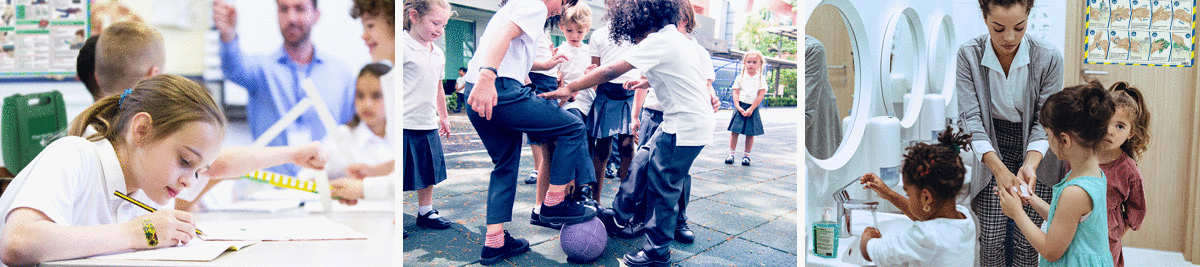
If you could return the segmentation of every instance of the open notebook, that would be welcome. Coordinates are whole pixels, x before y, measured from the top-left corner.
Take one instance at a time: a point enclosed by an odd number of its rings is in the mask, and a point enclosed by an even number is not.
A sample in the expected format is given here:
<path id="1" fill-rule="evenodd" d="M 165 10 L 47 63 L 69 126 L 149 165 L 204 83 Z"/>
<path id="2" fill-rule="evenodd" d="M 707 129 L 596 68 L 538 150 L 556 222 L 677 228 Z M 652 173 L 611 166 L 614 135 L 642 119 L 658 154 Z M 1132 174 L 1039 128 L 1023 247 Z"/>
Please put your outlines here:
<path id="1" fill-rule="evenodd" d="M 167 247 L 149 250 L 131 251 L 122 253 L 103 255 L 91 257 L 93 259 L 136 260 L 159 260 L 182 261 L 210 261 L 214 260 L 223 253 L 227 251 L 236 251 L 260 241 L 209 241 L 198 239 L 194 239 L 189 244 L 171 247 Z"/>
<path id="2" fill-rule="evenodd" d="M 374 200 L 360 200 L 354 205 L 346 205 L 336 201 L 332 203 L 333 212 L 339 213 L 360 212 L 395 212 L 395 202 L 391 200 L 382 201 Z M 305 203 L 304 208 L 305 212 L 310 213 L 316 213 L 323 212 L 324 208 L 319 201 L 309 201 Z"/>
<path id="3" fill-rule="evenodd" d="M 256 220 L 230 220 L 204 221 L 196 223 L 197 228 L 204 230 L 206 240 L 243 240 L 266 241 L 327 240 L 366 239 L 366 236 L 345 225 L 334 222 L 324 217 L 310 217 L 308 218 L 266 219 Z"/>

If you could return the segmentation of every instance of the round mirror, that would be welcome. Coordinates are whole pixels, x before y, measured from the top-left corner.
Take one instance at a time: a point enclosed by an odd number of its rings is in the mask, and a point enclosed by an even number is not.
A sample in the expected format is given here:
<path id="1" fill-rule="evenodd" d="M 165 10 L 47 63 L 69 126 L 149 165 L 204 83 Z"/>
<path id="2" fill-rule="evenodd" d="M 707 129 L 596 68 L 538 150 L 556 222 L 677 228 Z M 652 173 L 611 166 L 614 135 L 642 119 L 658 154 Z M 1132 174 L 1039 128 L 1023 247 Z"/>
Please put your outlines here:
<path id="1" fill-rule="evenodd" d="M 866 79 L 863 74 L 867 62 L 861 57 L 862 53 L 870 50 L 864 25 L 858 13 L 848 0 L 824 0 L 809 9 L 809 18 L 805 27 L 805 101 L 806 110 L 805 137 L 806 155 L 820 168 L 830 170 L 841 169 L 858 148 L 871 104 L 870 97 L 862 97 L 863 88 L 872 88 L 873 79 Z M 843 128 L 843 121 L 848 121 Z"/>
<path id="2" fill-rule="evenodd" d="M 901 119 L 901 127 L 908 128 L 914 124 L 924 95 L 927 74 L 924 70 L 926 58 L 920 51 L 925 51 L 925 46 L 922 28 L 918 15 L 913 8 L 907 8 L 892 17 L 885 32 L 881 54 L 880 70 L 881 92 L 881 102 L 880 115 L 892 116 Z"/>
<path id="3" fill-rule="evenodd" d="M 954 30 L 952 20 L 949 15 L 945 15 L 940 19 L 935 19 L 931 28 L 928 55 L 929 60 L 928 65 L 929 80 L 927 89 L 929 94 L 939 94 L 943 95 L 945 99 L 949 100 L 955 91 L 956 69 L 953 67 L 957 64 L 954 59 L 955 53 L 955 43 Z M 948 106 L 950 101 L 944 102 Z"/>

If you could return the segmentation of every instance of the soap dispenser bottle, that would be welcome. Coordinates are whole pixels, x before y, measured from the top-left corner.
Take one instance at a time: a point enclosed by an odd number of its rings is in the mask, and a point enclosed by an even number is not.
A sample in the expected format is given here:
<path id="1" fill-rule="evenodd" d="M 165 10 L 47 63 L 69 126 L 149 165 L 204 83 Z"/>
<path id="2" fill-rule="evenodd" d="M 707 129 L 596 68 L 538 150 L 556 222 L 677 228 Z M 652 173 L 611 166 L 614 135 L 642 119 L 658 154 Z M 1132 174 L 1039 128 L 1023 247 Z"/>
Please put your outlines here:
<path id="1" fill-rule="evenodd" d="M 813 224 L 813 253 L 819 257 L 830 258 L 837 258 L 836 254 L 838 246 L 839 236 L 839 225 L 833 219 L 831 214 L 832 208 L 826 207 L 822 220 Z"/>

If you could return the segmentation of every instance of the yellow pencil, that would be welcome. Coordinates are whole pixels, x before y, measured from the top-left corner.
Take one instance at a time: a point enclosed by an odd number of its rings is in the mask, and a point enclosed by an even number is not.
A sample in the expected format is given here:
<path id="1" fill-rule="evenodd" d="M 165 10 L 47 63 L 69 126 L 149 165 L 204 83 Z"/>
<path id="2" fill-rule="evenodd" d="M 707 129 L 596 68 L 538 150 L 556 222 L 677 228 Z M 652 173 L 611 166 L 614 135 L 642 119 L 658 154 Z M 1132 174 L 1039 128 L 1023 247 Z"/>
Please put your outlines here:
<path id="1" fill-rule="evenodd" d="M 151 213 L 156 212 L 156 209 L 145 204 L 126 195 L 118 191 L 114 191 L 114 195 L 115 195 L 133 204 L 146 210 Z M 206 235 L 200 230 L 195 228 L 195 232 L 199 235 Z"/>

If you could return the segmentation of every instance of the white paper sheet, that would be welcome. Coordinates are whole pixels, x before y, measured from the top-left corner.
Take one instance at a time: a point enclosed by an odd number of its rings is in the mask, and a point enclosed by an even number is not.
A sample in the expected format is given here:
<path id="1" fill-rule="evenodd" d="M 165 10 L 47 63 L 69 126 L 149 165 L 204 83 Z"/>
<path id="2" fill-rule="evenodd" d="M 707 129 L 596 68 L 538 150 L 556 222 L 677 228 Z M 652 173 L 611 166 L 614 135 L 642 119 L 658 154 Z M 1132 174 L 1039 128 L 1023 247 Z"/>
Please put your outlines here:
<path id="1" fill-rule="evenodd" d="M 247 200 L 245 201 L 239 201 L 228 205 L 213 207 L 208 207 L 208 211 L 241 212 L 263 212 L 272 213 L 288 209 L 298 208 L 302 202 L 298 200 Z"/>
<path id="2" fill-rule="evenodd" d="M 248 246 L 260 242 L 258 241 L 209 241 L 196 239 L 185 245 L 148 250 L 132 251 L 123 253 L 104 255 L 92 257 L 94 259 L 138 260 L 159 260 L 182 261 L 210 261 L 214 260 L 223 253 L 227 251 L 235 251 Z"/>
<path id="3" fill-rule="evenodd" d="M 371 201 L 359 200 L 356 205 L 345 205 L 335 201 L 332 207 L 334 212 L 395 212 L 395 201 Z M 303 206 L 306 213 L 316 213 L 323 212 L 324 210 L 319 201 L 309 201 Z"/>
<path id="4" fill-rule="evenodd" d="M 196 222 L 197 228 L 202 229 L 206 235 L 206 240 L 250 240 L 273 241 L 322 240 L 366 239 L 366 236 L 344 225 L 336 223 L 324 217 L 270 219 L 258 220 L 225 220 Z"/>

